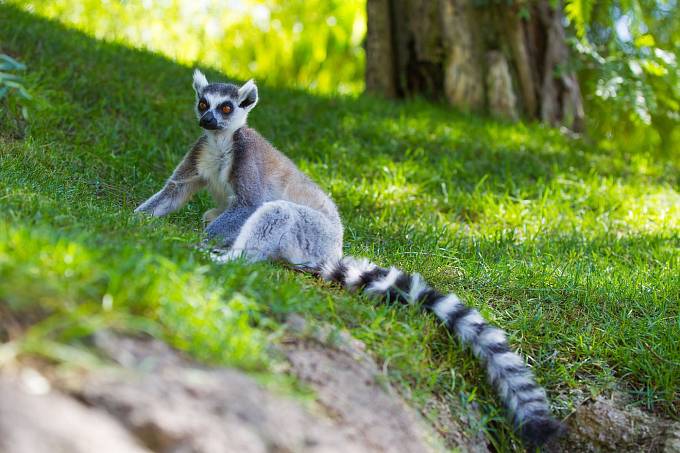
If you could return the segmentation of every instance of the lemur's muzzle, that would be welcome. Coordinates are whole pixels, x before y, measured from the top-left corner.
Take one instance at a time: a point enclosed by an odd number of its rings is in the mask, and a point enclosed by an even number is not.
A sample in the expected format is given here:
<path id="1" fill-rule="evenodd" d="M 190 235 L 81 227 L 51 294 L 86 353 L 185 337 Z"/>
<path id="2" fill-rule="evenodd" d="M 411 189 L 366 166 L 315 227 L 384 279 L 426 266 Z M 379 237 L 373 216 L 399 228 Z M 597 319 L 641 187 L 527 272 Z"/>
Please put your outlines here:
<path id="1" fill-rule="evenodd" d="M 216 118 L 212 112 L 208 111 L 200 118 L 199 125 L 203 128 L 209 130 L 214 130 L 218 129 L 218 122 Z"/>

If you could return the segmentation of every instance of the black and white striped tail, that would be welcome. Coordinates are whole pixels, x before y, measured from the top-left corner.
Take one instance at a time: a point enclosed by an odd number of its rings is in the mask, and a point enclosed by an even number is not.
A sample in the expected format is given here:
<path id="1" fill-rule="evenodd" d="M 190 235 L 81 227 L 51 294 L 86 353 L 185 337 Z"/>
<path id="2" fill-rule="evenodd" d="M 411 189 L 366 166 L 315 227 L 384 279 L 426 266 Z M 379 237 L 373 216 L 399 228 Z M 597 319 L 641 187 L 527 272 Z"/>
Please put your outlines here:
<path id="1" fill-rule="evenodd" d="M 463 344 L 470 346 L 475 356 L 484 362 L 489 380 L 496 388 L 512 417 L 513 422 L 523 440 L 529 445 L 540 446 L 555 436 L 562 430 L 562 426 L 551 414 L 545 390 L 536 384 L 533 374 L 519 355 L 510 349 L 504 331 L 488 324 L 478 311 L 463 304 L 455 294 L 444 295 L 429 286 L 419 274 L 410 275 L 396 268 L 382 268 L 365 259 L 345 257 L 337 261 L 323 266 L 320 273 L 324 279 L 340 283 L 350 290 L 362 290 L 366 293 L 384 297 L 388 302 L 399 302 L 420 305 L 423 309 L 436 315 Z"/>

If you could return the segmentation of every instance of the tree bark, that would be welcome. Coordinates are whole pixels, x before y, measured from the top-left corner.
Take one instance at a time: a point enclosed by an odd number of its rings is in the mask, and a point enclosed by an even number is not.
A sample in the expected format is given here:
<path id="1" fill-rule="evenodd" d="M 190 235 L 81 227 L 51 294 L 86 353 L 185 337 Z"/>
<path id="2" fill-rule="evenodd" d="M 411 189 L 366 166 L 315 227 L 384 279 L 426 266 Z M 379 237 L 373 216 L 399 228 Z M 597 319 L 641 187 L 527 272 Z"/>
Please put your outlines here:
<path id="1" fill-rule="evenodd" d="M 481 58 L 481 51 L 477 36 L 472 28 L 475 22 L 472 8 L 468 0 L 440 0 L 441 20 L 441 26 L 443 30 L 444 68 L 444 94 L 449 103 L 465 110 L 481 111 L 484 107 L 483 69 L 480 64 Z"/>
<path id="2" fill-rule="evenodd" d="M 518 3 L 476 6 L 475 0 L 367 0 L 368 31 L 366 49 L 366 87 L 368 91 L 392 98 L 403 98 L 419 95 L 438 100 L 443 100 L 461 110 L 483 112 L 510 119 L 524 118 L 542 121 L 555 126 L 564 126 L 577 131 L 582 130 L 585 116 L 578 81 L 573 73 L 568 70 L 569 53 L 562 21 L 561 5 L 554 9 L 548 0 L 535 0 L 527 6 L 528 17 L 521 17 Z"/>
<path id="3" fill-rule="evenodd" d="M 367 91 L 381 94 L 387 97 L 396 97 L 396 74 L 394 64 L 394 47 L 392 43 L 392 23 L 390 15 L 390 0 L 372 0 L 367 2 L 367 22 L 366 54 L 372 57 L 366 59 L 365 83 Z"/>
<path id="4" fill-rule="evenodd" d="M 507 60 L 501 52 L 497 51 L 489 51 L 487 54 L 487 63 L 486 90 L 488 94 L 487 98 L 489 110 L 492 114 L 505 118 L 514 120 L 518 119 L 518 114 L 517 101 L 512 84 L 512 78 Z"/>
<path id="5" fill-rule="evenodd" d="M 517 69 L 518 83 L 526 116 L 532 118 L 536 116 L 538 111 L 537 106 L 537 102 L 538 92 L 535 80 L 534 70 L 527 46 L 527 41 L 524 24 L 519 15 L 519 11 L 515 8 L 509 8 L 506 15 L 507 27 L 505 28 L 511 51 L 511 55 Z"/>
<path id="6" fill-rule="evenodd" d="M 568 60 L 568 49 L 566 43 L 564 29 L 561 23 L 561 14 L 553 9 L 546 3 L 538 3 L 539 18 L 543 26 L 547 31 L 546 53 L 545 57 L 541 104 L 541 121 L 555 126 L 564 125 L 578 131 L 583 129 L 584 114 L 579 85 L 575 74 L 566 72 L 564 66 Z"/>

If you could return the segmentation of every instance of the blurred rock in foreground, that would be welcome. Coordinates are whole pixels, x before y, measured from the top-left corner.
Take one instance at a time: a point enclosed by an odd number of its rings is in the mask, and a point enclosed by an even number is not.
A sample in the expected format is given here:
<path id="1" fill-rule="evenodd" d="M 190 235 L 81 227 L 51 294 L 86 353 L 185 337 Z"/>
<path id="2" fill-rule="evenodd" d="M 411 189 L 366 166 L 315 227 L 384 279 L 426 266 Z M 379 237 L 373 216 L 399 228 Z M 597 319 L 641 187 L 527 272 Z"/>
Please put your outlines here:
<path id="1" fill-rule="evenodd" d="M 0 381 L 0 452 L 15 453 L 64 452 L 139 452 L 151 450 L 161 452 L 261 452 L 438 451 L 440 442 L 432 429 L 393 392 L 388 392 L 376 379 L 377 367 L 365 353 L 360 359 L 344 349 L 336 349 L 324 356 L 319 345 L 312 342 L 291 343 L 291 372 L 298 374 L 320 393 L 319 403 L 279 394 L 256 382 L 252 377 L 233 369 L 205 367 L 189 361 L 159 341 L 126 337 L 103 332 L 94 337 L 94 345 L 117 364 L 61 381 L 32 385 L 18 373 L 3 375 Z M 296 373 L 297 361 L 304 370 Z M 310 363 L 305 357 L 314 359 L 316 363 Z M 314 352 L 304 353 L 308 346 Z"/>

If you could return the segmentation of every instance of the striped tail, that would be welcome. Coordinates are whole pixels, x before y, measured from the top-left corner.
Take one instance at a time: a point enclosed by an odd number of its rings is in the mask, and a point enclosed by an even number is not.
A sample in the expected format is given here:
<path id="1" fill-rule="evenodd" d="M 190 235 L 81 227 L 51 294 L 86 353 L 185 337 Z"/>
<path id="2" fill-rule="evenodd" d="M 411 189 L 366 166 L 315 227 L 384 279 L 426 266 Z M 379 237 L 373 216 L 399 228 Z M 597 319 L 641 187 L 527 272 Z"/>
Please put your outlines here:
<path id="1" fill-rule="evenodd" d="M 494 385 L 511 415 L 515 427 L 526 444 L 533 446 L 540 446 L 559 434 L 563 429 L 561 423 L 552 417 L 545 390 L 536 384 L 533 374 L 519 355 L 510 349 L 504 331 L 488 324 L 476 309 L 465 306 L 455 294 L 444 295 L 429 286 L 419 274 L 410 275 L 393 267 L 388 269 L 377 266 L 366 259 L 344 257 L 338 261 L 324 265 L 320 273 L 324 279 L 339 283 L 350 290 L 362 290 L 366 293 L 383 297 L 389 302 L 418 303 L 424 310 L 434 313 L 464 345 L 469 345 L 475 356 L 485 363 L 489 381 Z"/>

